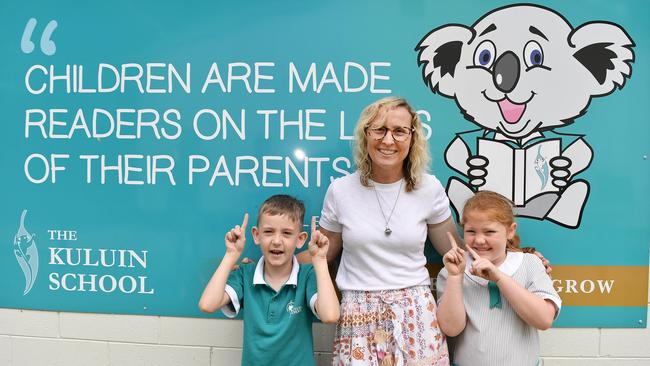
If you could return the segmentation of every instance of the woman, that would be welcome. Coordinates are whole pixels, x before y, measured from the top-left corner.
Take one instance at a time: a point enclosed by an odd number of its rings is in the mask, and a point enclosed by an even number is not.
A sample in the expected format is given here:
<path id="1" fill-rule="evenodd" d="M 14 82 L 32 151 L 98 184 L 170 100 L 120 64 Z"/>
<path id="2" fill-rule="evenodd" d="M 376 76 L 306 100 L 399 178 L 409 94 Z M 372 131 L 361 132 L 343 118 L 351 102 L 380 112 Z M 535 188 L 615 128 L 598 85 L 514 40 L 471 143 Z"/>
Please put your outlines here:
<path id="1" fill-rule="evenodd" d="M 430 160 L 429 151 L 418 116 L 405 99 L 388 97 L 369 105 L 362 113 L 355 131 L 356 143 L 354 155 L 358 170 L 352 174 L 335 180 L 330 186 L 326 195 L 320 220 L 320 231 L 328 237 L 330 242 L 328 260 L 340 259 L 336 282 L 342 293 L 341 319 L 337 328 L 334 349 L 333 365 L 449 365 L 446 341 L 437 324 L 435 301 L 430 290 L 430 279 L 425 265 L 424 244 L 428 234 L 438 253 L 445 253 L 452 247 L 445 233 L 450 232 L 457 236 L 447 197 L 441 184 L 434 176 L 426 173 Z"/>

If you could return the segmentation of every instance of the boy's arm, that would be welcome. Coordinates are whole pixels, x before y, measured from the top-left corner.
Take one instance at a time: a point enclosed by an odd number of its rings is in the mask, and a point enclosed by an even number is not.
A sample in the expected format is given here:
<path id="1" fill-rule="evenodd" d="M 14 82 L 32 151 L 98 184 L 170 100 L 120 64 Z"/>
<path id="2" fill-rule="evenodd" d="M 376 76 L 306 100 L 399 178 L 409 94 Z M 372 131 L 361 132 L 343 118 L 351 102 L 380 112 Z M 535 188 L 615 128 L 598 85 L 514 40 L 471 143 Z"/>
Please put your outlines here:
<path id="1" fill-rule="evenodd" d="M 338 232 L 333 232 L 325 229 L 321 227 L 317 230 L 321 233 L 319 234 L 326 236 L 329 242 L 329 247 L 327 253 L 327 258 L 330 263 L 336 260 L 339 256 L 342 250 L 342 233 Z M 299 263 L 311 263 L 311 256 L 309 251 L 304 251 L 296 255 Z"/>
<path id="2" fill-rule="evenodd" d="M 317 298 L 315 306 L 318 316 L 323 323 L 337 323 L 340 316 L 339 302 L 330 276 L 326 259 L 318 259 L 314 258 L 313 263 L 314 271 L 316 275 L 317 287 Z"/>
<path id="3" fill-rule="evenodd" d="M 228 277 L 233 267 L 239 259 L 243 251 L 245 244 L 245 235 L 248 218 L 248 214 L 245 214 L 241 227 L 238 225 L 227 233 L 225 237 L 226 252 L 219 266 L 204 290 L 199 303 L 199 308 L 204 312 L 213 313 L 227 304 L 231 302 L 229 295 L 225 292 L 225 288 Z"/>
<path id="4" fill-rule="evenodd" d="M 335 323 L 339 320 L 340 312 L 338 299 L 329 272 L 327 260 L 327 256 L 329 247 L 329 238 L 316 230 L 315 217 L 312 217 L 312 228 L 311 239 L 309 245 L 309 251 L 316 276 L 317 288 L 317 298 L 315 306 L 318 316 L 323 323 Z"/>
<path id="5" fill-rule="evenodd" d="M 239 259 L 239 255 L 230 253 L 226 253 L 220 264 L 207 285 L 204 290 L 199 303 L 200 310 L 207 313 L 212 313 L 223 307 L 231 302 L 230 296 L 225 292 L 225 288 L 228 277 L 233 267 Z"/>

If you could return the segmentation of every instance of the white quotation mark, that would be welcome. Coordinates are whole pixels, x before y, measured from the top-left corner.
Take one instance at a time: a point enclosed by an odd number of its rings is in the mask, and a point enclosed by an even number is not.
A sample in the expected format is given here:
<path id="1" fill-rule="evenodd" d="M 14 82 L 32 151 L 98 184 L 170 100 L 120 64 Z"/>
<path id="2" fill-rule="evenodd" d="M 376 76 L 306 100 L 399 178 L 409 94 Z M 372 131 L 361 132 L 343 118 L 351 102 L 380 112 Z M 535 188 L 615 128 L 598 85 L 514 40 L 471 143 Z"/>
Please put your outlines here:
<path id="1" fill-rule="evenodd" d="M 46 26 L 42 34 L 40 42 L 40 50 L 46 55 L 50 56 L 56 53 L 56 44 L 50 39 L 52 34 L 58 25 L 58 24 L 55 20 L 51 20 Z M 21 50 L 27 54 L 33 52 L 35 46 L 31 39 L 32 35 L 37 24 L 37 20 L 34 18 L 30 18 L 26 25 L 21 41 Z"/>

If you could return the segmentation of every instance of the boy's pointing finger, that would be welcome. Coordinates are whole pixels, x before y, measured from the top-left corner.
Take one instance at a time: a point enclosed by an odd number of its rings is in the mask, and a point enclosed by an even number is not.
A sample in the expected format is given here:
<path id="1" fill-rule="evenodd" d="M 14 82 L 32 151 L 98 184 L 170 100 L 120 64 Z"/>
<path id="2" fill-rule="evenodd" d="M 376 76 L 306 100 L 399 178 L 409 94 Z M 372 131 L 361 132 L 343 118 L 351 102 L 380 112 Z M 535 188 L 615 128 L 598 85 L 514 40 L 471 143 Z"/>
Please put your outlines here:
<path id="1" fill-rule="evenodd" d="M 241 228 L 241 229 L 244 234 L 248 223 L 248 219 L 249 217 L 248 213 L 245 213 L 242 223 Z"/>

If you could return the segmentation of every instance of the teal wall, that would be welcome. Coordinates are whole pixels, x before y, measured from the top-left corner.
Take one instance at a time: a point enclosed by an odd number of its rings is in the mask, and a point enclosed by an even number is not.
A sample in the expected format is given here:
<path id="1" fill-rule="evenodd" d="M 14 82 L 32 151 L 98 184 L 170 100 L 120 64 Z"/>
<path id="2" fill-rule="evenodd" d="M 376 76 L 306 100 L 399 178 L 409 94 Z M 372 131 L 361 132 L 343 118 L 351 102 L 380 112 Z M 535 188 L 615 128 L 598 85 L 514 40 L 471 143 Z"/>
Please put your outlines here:
<path id="1" fill-rule="evenodd" d="M 339 137 L 350 135 L 362 107 L 385 95 L 403 95 L 432 119 L 424 119 L 431 132 L 432 171 L 444 182 L 455 173 L 444 162 L 444 151 L 456 133 L 477 128 L 461 116 L 455 101 L 433 94 L 423 83 L 414 47 L 427 32 L 449 22 L 470 25 L 487 12 L 508 3 L 501 1 L 434 1 L 222 2 L 116 2 L 27 1 L 2 2 L 0 9 L 2 59 L 0 63 L 0 108 L 4 129 L 2 134 L 0 236 L 0 274 L 4 284 L 0 296 L 0 306 L 13 308 L 201 317 L 196 301 L 224 252 L 223 236 L 247 211 L 254 217 L 260 203 L 271 194 L 290 192 L 306 202 L 307 216 L 319 215 L 323 197 L 330 180 L 354 169 L 349 166 L 351 141 Z M 520 219 L 523 242 L 537 247 L 556 265 L 648 266 L 650 170 L 645 156 L 649 151 L 650 125 L 645 108 L 650 95 L 647 62 L 650 29 L 646 23 L 650 5 L 644 1 L 550 1 L 543 4 L 562 14 L 574 27 L 596 19 L 619 23 L 636 43 L 632 76 L 623 89 L 592 101 L 586 114 L 560 132 L 583 134 L 595 153 L 591 166 L 579 176 L 591 183 L 591 189 L 580 228 L 570 229 L 545 221 Z M 25 85 L 26 71 L 34 65 L 53 66 L 60 74 L 66 65 L 83 65 L 85 87 L 95 88 L 99 63 L 115 65 L 156 63 L 173 64 L 183 76 L 187 62 L 191 65 L 191 91 L 186 93 L 177 82 L 172 93 L 140 93 L 132 81 L 123 92 L 97 93 L 66 93 L 61 82 L 56 82 L 54 93 L 30 94 Z M 89 138 L 79 129 L 71 139 L 43 138 L 38 127 L 29 128 L 29 137 L 25 136 L 26 109 L 69 109 L 54 118 L 67 126 L 56 126 L 54 132 L 67 133 L 79 108 L 91 126 L 93 109 L 153 109 L 161 115 L 172 108 L 181 114 L 173 119 L 183 128 L 177 139 L 159 139 L 145 126 L 139 139 L 118 139 L 115 133 L 103 138 Z M 173 185 L 165 174 L 158 174 L 156 184 L 118 184 L 116 171 L 108 172 L 102 185 L 95 160 L 90 184 L 81 155 L 104 155 L 113 166 L 119 154 L 166 155 L 174 159 Z M 339 92 L 333 82 L 325 83 L 319 94 L 311 89 L 289 93 L 289 63 L 293 63 L 303 76 L 314 62 L 319 81 L 329 62 L 343 87 L 345 62 L 360 64 L 370 74 L 370 63 L 378 63 L 375 89 L 391 91 L 387 94 L 371 92 L 370 82 L 359 92 Z M 52 273 L 124 277 L 128 291 L 130 278 L 146 277 L 144 292 L 154 290 L 153 294 L 53 290 Z M 133 268 L 57 264 L 50 253 L 63 248 L 89 248 L 91 265 L 101 249 L 127 249 L 147 258 L 146 269 L 134 262 Z M 274 63 L 260 70 L 273 80 L 261 79 L 260 88 L 276 90 L 272 93 L 249 93 L 241 81 L 233 81 L 231 92 L 223 92 L 215 83 L 204 94 L 200 91 L 212 63 L 216 63 L 226 84 L 229 63 Z M 226 134 L 208 141 L 198 138 L 193 129 L 193 116 L 204 108 L 229 111 L 238 125 L 245 110 L 245 139 L 241 140 L 229 125 Z M 66 154 L 70 157 L 59 161 L 65 170 L 56 172 L 56 182 L 32 183 L 25 175 L 25 161 L 32 154 Z M 284 139 L 280 139 L 279 114 L 271 115 L 268 139 L 264 135 L 264 119 L 259 110 L 285 110 L 285 120 L 298 120 L 298 111 L 313 109 L 312 140 L 300 138 L 298 126 L 287 126 Z M 32 237 L 32 254 L 25 273 L 13 249 L 22 211 L 27 210 L 24 226 Z M 251 175 L 243 172 L 237 185 L 220 175 L 211 186 L 209 180 L 222 155 L 229 172 L 235 176 L 237 157 L 243 157 L 243 170 L 257 161 L 257 184 Z M 598 321 L 599 312 L 590 308 L 592 322 L 580 320 L 582 326 L 635 326 L 631 321 L 646 312 L 623 308 L 615 311 L 622 319 L 615 324 Z M 303 174 L 303 162 L 293 154 L 299 148 L 309 157 L 307 187 L 292 172 L 286 173 L 283 159 L 290 159 Z M 201 155 L 210 160 L 209 171 L 188 177 L 190 155 Z M 58 24 L 50 35 L 57 48 L 41 47 L 41 34 L 52 19 Z M 38 21 L 31 35 L 34 50 L 20 48 L 29 19 Z M 49 230 L 76 230 L 78 240 L 51 240 Z M 44 165 L 33 159 L 27 169 L 33 177 L 44 176 Z M 349 81 L 352 88 L 363 84 L 360 70 L 352 68 Z M 37 264 L 39 270 L 30 292 L 24 294 L 30 274 Z M 47 80 L 37 70 L 29 82 L 35 87 Z M 250 239 L 245 254 L 256 259 L 260 254 Z M 271 157 L 267 164 L 267 185 L 262 187 L 263 158 Z M 143 172 L 131 171 L 134 180 L 147 180 Z M 561 318 L 558 325 L 576 325 L 570 318 Z M 199 125 L 207 131 L 210 125 L 207 115 Z M 166 81 L 153 81 L 153 88 L 165 88 Z M 146 168 L 145 159 L 135 160 L 135 167 Z M 125 126 L 125 135 L 135 134 L 135 127 Z M 160 121 L 170 135 L 178 131 Z M 124 120 L 135 121 L 135 113 L 126 113 Z M 155 75 L 165 75 L 164 68 L 156 68 Z"/>

